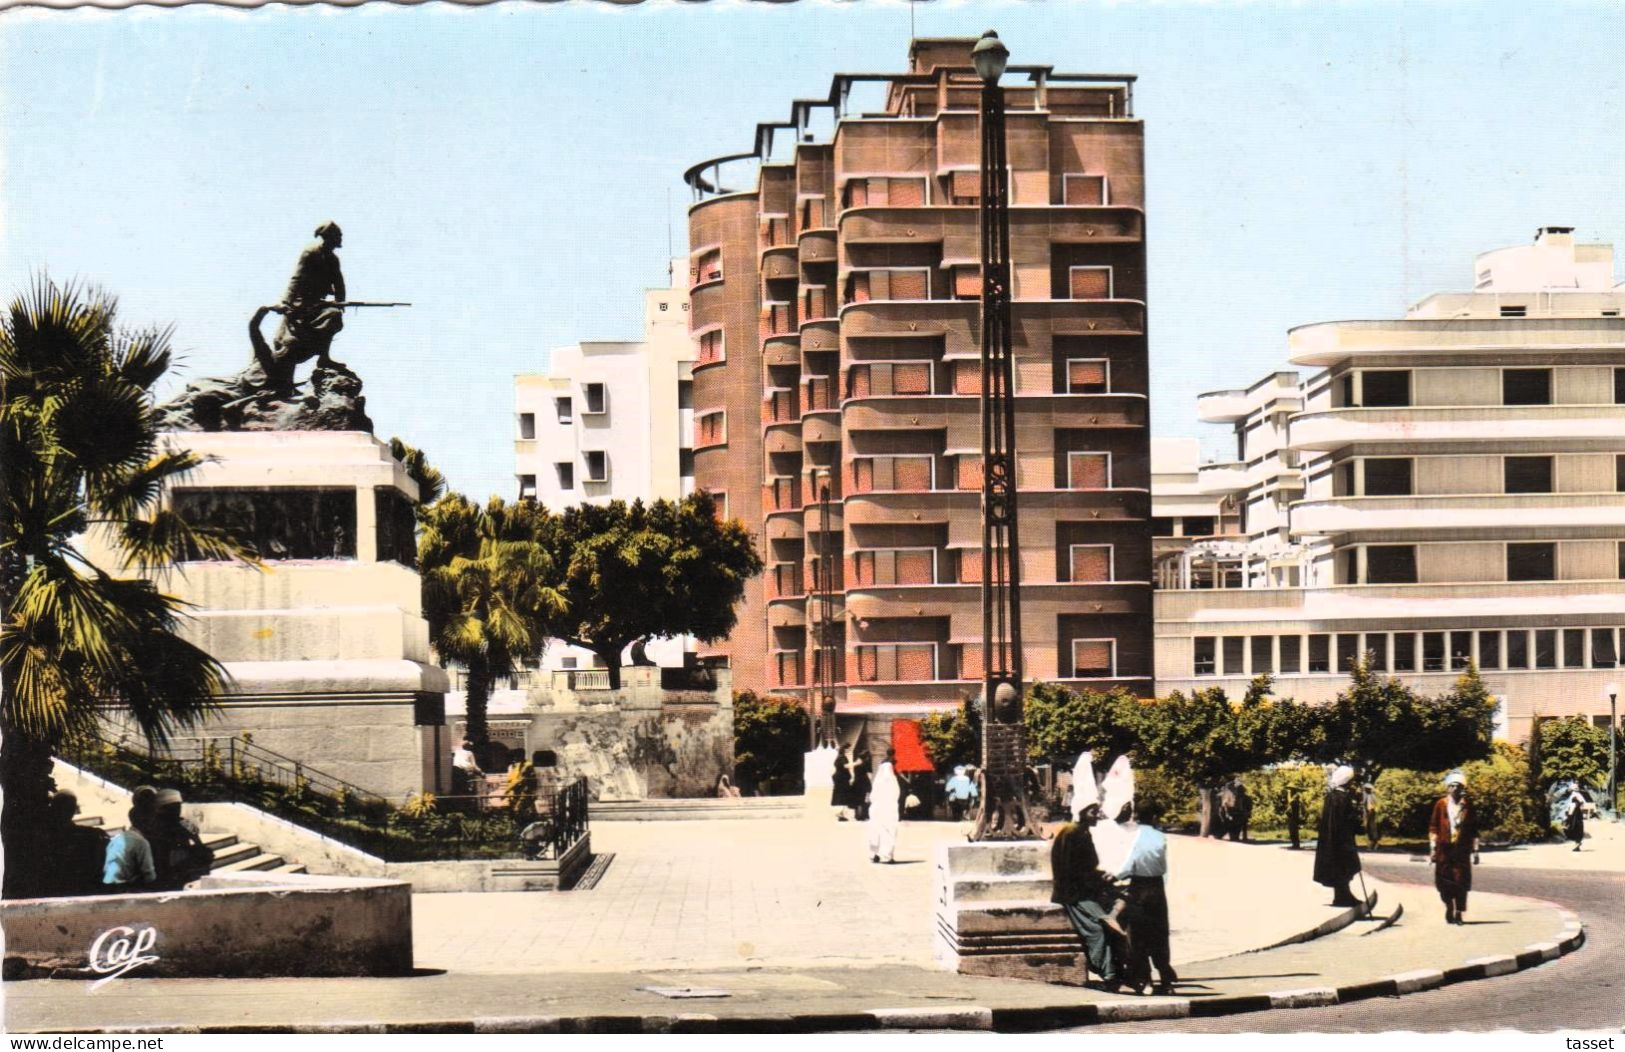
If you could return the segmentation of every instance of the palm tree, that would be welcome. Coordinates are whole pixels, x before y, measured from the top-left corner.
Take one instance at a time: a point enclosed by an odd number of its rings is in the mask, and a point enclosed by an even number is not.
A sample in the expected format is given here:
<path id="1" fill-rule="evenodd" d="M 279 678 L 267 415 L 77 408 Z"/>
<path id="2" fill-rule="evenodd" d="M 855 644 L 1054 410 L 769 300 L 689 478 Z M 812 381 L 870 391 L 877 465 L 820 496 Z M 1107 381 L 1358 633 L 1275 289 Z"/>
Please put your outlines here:
<path id="1" fill-rule="evenodd" d="M 424 577 L 424 605 L 432 642 L 442 662 L 453 661 L 466 667 L 466 724 L 469 740 L 482 745 L 488 737 L 486 713 L 494 681 L 513 674 L 521 660 L 539 655 L 552 631 L 551 621 L 563 607 L 562 597 L 551 583 L 551 561 L 537 536 L 547 513 L 529 501 L 510 506 L 494 496 L 483 510 L 455 492 L 422 509 L 418 561 Z"/>
<path id="2" fill-rule="evenodd" d="M 222 665 L 177 635 L 183 602 L 160 591 L 150 578 L 182 558 L 244 558 L 244 550 L 220 532 L 191 526 L 160 504 L 163 487 L 199 465 L 199 457 L 160 442 L 151 391 L 171 362 L 167 330 L 128 331 L 115 327 L 116 300 L 102 292 L 57 286 L 43 275 L 0 316 L 0 690 L 0 783 L 5 795 L 0 827 L 8 858 L 4 895 L 28 895 L 48 854 L 37 843 L 49 789 L 52 751 L 64 741 L 94 729 L 99 709 L 125 709 L 151 742 L 162 745 L 174 729 L 192 726 L 209 712 L 226 679 Z M 82 549 L 87 530 L 106 554 L 98 564 Z"/>

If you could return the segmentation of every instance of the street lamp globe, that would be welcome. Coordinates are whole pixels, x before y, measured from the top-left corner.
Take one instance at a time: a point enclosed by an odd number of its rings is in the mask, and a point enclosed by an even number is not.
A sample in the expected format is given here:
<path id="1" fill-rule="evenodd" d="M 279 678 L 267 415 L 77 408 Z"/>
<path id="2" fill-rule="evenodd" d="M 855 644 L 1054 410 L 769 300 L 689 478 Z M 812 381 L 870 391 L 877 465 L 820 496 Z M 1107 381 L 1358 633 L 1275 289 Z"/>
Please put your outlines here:
<path id="1" fill-rule="evenodd" d="M 1609 698 L 1611 702 L 1618 698 L 1619 692 L 1619 687 L 1617 683 L 1611 682 L 1604 687 L 1604 694 Z"/>
<path id="2" fill-rule="evenodd" d="M 973 48 L 971 58 L 977 73 L 984 83 L 991 85 L 997 83 L 1005 71 L 1009 53 L 994 30 L 987 30 Z"/>

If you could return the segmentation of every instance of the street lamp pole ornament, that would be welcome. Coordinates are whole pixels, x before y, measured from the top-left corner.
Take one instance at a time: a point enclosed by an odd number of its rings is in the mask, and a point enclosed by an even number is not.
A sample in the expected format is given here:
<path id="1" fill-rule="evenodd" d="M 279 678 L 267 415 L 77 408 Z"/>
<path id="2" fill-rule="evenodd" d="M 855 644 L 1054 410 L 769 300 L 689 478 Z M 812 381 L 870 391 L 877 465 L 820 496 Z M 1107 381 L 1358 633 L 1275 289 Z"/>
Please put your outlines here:
<path id="1" fill-rule="evenodd" d="M 972 836 L 977 840 L 1031 839 L 1038 836 L 1026 799 L 1025 778 L 1027 755 L 1022 702 L 1023 685 L 1016 471 L 1016 433 L 1010 312 L 1009 199 L 1003 93 L 998 82 L 1007 64 L 1008 50 L 990 29 L 972 49 L 972 61 L 983 82 L 981 97 L 981 170 L 980 223 L 982 291 L 981 330 L 982 576 L 983 741 L 982 804 Z"/>
<path id="2" fill-rule="evenodd" d="M 1609 747 L 1608 806 L 1611 811 L 1617 811 L 1618 790 L 1617 759 L 1617 744 L 1619 736 L 1619 728 L 1617 714 L 1617 699 L 1619 692 L 1618 683 L 1609 683 L 1604 689 L 1608 696 L 1610 705 L 1609 724 Z"/>

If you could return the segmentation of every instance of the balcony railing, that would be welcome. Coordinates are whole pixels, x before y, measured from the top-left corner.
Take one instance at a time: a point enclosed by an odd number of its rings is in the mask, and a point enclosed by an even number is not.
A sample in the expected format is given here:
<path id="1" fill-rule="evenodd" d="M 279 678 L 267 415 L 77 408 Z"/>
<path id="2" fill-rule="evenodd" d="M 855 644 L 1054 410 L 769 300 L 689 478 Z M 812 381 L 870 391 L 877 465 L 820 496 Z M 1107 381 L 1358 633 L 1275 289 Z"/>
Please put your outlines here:
<path id="1" fill-rule="evenodd" d="M 775 512 L 796 510 L 803 507 L 801 479 L 792 477 L 781 477 L 773 480 L 763 487 L 763 506 L 765 512 Z"/>
<path id="2" fill-rule="evenodd" d="M 860 457 L 849 461 L 846 491 L 852 494 L 876 492 L 928 492 L 935 489 L 935 457 L 928 455 L 904 455 L 884 457 Z"/>

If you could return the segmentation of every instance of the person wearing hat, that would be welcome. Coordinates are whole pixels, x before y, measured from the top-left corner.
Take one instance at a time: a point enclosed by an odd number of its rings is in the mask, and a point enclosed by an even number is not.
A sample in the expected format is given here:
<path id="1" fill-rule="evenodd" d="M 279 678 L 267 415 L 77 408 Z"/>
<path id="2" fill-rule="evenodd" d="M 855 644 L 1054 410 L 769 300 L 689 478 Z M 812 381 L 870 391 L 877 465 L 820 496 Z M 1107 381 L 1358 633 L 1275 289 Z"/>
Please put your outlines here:
<path id="1" fill-rule="evenodd" d="M 1472 865 L 1478 861 L 1479 833 L 1476 815 L 1466 794 L 1465 777 L 1461 770 L 1453 770 L 1445 779 L 1447 794 L 1435 803 L 1429 823 L 1431 858 L 1435 868 L 1435 885 L 1445 906 L 1447 923 L 1462 924 L 1472 880 Z"/>
<path id="2" fill-rule="evenodd" d="M 1352 895 L 1351 882 L 1362 870 L 1355 836 L 1360 824 L 1358 805 L 1347 789 L 1354 776 L 1353 769 L 1346 764 L 1336 768 L 1331 777 L 1318 824 L 1313 876 L 1315 882 L 1334 890 L 1333 907 L 1356 907 L 1361 903 Z"/>
<path id="3" fill-rule="evenodd" d="M 155 824 L 156 790 L 147 786 L 139 786 L 132 793 L 132 805 L 128 812 L 128 825 L 114 836 L 107 846 L 102 875 L 103 891 L 107 893 L 152 890 L 157 880 L 153 851 L 148 836 Z"/>
<path id="4" fill-rule="evenodd" d="M 182 794 L 176 789 L 162 789 L 157 792 L 155 817 L 148 837 L 151 843 L 153 860 L 156 871 L 156 887 L 168 890 L 179 889 L 207 874 L 212 867 L 213 853 L 202 841 L 197 826 L 182 816 Z"/>
<path id="5" fill-rule="evenodd" d="M 1380 826 L 1378 814 L 1378 794 L 1373 782 L 1367 781 L 1362 785 L 1361 802 L 1364 826 L 1369 850 L 1376 851 L 1380 838 Z"/>
<path id="6" fill-rule="evenodd" d="M 975 785 L 970 779 L 965 766 L 956 766 L 953 770 L 953 774 L 945 783 L 944 790 L 951 817 L 955 821 L 962 821 L 977 792 Z"/>

